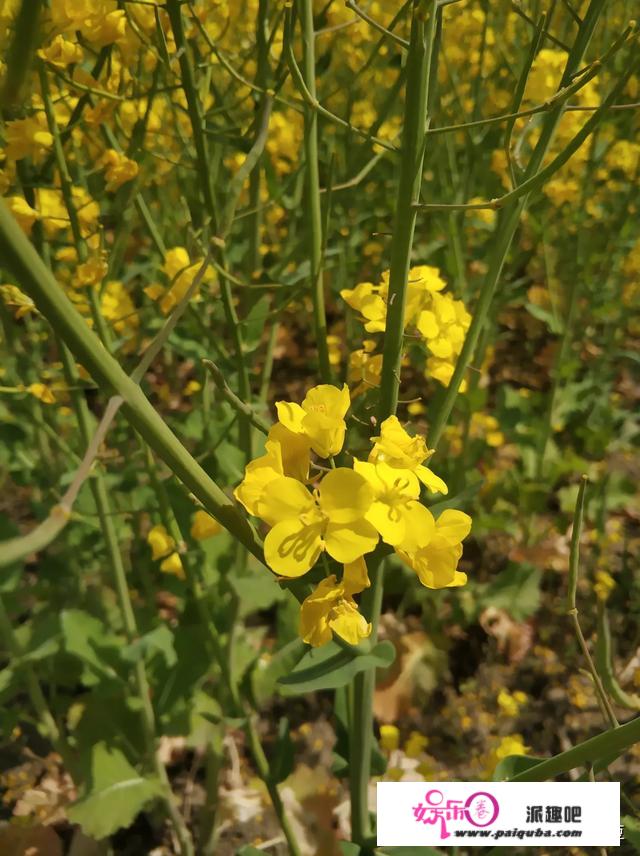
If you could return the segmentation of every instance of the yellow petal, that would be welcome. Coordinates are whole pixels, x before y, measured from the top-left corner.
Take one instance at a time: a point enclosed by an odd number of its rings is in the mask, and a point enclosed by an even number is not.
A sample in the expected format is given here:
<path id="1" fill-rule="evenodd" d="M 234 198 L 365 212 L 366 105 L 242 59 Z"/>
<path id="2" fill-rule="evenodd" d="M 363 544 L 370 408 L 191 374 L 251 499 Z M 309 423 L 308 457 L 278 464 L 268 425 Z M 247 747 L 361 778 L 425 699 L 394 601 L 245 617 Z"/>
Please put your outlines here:
<path id="1" fill-rule="evenodd" d="M 447 509 L 441 513 L 436 522 L 437 530 L 438 535 L 442 537 L 447 544 L 451 545 L 455 545 L 462 541 L 470 532 L 472 523 L 471 517 L 463 512 L 451 509 Z"/>
<path id="2" fill-rule="evenodd" d="M 316 413 L 321 413 L 335 420 L 342 420 L 348 411 L 350 404 L 350 397 L 348 387 L 345 383 L 341 389 L 329 384 L 321 384 L 308 391 L 302 404 L 302 408 L 307 414 Z"/>
<path id="3" fill-rule="evenodd" d="M 277 443 L 278 452 L 282 461 L 283 474 L 304 482 L 308 479 L 310 460 L 310 441 L 305 435 L 295 433 L 280 423 L 275 423 L 269 432 L 267 441 L 265 445 L 268 451 L 273 449 Z"/>
<path id="4" fill-rule="evenodd" d="M 374 550 L 378 542 L 378 534 L 375 528 L 369 523 L 363 520 L 358 520 L 346 526 L 329 523 L 326 529 L 324 538 L 327 551 L 333 558 L 342 563 L 347 564 L 353 562 L 361 556 Z"/>
<path id="5" fill-rule="evenodd" d="M 405 536 L 406 526 L 404 517 L 401 511 L 384 502 L 378 501 L 374 501 L 367 513 L 366 518 L 376 529 L 380 534 L 385 542 L 393 546 L 401 543 Z"/>
<path id="6" fill-rule="evenodd" d="M 420 465 L 416 468 L 415 473 L 418 478 L 430 492 L 437 493 L 448 494 L 448 487 L 445 482 L 428 468 L 422 465 Z"/>
<path id="7" fill-rule="evenodd" d="M 54 395 L 50 388 L 46 385 L 41 383 L 32 383 L 27 388 L 29 393 L 44 403 L 49 404 L 55 403 L 56 400 Z"/>
<path id="8" fill-rule="evenodd" d="M 299 577 L 306 573 L 316 562 L 322 550 L 322 540 L 321 536 L 322 528 L 320 524 L 305 524 L 296 517 L 287 519 L 278 523 L 270 530 L 265 539 L 264 546 L 265 558 L 269 566 L 278 574 L 288 577 Z"/>
<path id="9" fill-rule="evenodd" d="M 364 588 L 368 588 L 371 584 L 368 575 L 367 566 L 363 556 L 354 561 L 344 565 L 344 571 L 342 583 L 347 594 L 353 594 L 361 592 Z"/>
<path id="10" fill-rule="evenodd" d="M 283 469 L 279 446 L 275 445 L 269 449 L 267 454 L 249 463 L 245 469 L 245 476 L 243 480 L 234 491 L 234 496 L 245 508 L 251 515 L 258 516 L 258 505 L 268 484 L 283 474 Z M 265 521 L 271 525 L 275 522 L 265 517 Z"/>
<path id="11" fill-rule="evenodd" d="M 280 423 L 294 433 L 303 433 L 302 423 L 306 413 L 299 404 L 291 402 L 279 401 L 275 404 Z"/>
<path id="12" fill-rule="evenodd" d="M 152 559 L 155 560 L 162 558 L 175 549 L 175 541 L 169 534 L 163 525 L 155 525 L 149 532 L 147 536 L 147 542 L 151 548 L 152 552 Z"/>
<path id="13" fill-rule="evenodd" d="M 197 510 L 192 517 L 192 523 L 190 531 L 191 536 L 196 540 L 205 540 L 218 534 L 223 531 L 223 527 L 213 517 L 203 510 Z"/>
<path id="14" fill-rule="evenodd" d="M 329 472 L 321 482 L 319 490 L 319 504 L 324 514 L 335 524 L 346 524 L 361 519 L 367 512 L 373 499 L 373 491 L 363 476 L 347 468 L 338 468 Z"/>
<path id="15" fill-rule="evenodd" d="M 181 559 L 177 552 L 172 553 L 160 563 L 160 571 L 174 575 L 180 579 L 184 579 L 185 575 Z"/>
<path id="16" fill-rule="evenodd" d="M 436 526 L 433 514 L 425 507 L 416 501 L 408 504 L 404 512 L 405 526 L 405 536 L 398 548 L 409 553 L 415 552 L 419 549 L 428 545 L 432 540 L 436 532 Z"/>
<path id="17" fill-rule="evenodd" d="M 279 476 L 267 484 L 257 504 L 257 515 L 271 524 L 293 518 L 299 518 L 301 514 L 314 510 L 316 506 L 313 497 L 305 487 L 298 480 L 285 476 Z"/>
<path id="18" fill-rule="evenodd" d="M 351 645 L 356 645 L 364 638 L 368 637 L 371 632 L 371 624 L 367 623 L 366 619 L 359 613 L 355 604 L 347 600 L 343 600 L 333 609 L 329 622 L 331 629 Z"/>
<path id="19" fill-rule="evenodd" d="M 342 588 L 336 584 L 336 575 L 332 575 L 321 581 L 312 594 L 305 599 L 301 606 L 299 625 L 299 634 L 304 641 L 315 647 L 322 645 L 331 640 L 332 634 L 328 621 L 329 613 L 337 601 L 342 595 Z"/>
<path id="20" fill-rule="evenodd" d="M 341 419 L 336 420 L 323 414 L 312 413 L 306 415 L 303 421 L 303 429 L 309 441 L 314 452 L 321 458 L 328 458 L 339 453 L 343 446 L 346 430 L 346 423 Z"/>

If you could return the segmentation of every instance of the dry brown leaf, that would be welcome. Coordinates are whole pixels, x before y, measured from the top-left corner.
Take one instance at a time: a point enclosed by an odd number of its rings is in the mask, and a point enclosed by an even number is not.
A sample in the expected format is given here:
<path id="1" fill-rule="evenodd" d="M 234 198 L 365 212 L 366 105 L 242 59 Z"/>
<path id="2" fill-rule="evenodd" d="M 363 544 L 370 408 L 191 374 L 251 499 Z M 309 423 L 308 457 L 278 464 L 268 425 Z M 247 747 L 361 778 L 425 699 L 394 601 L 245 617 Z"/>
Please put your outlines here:
<path id="1" fill-rule="evenodd" d="M 521 661 L 532 647 L 534 635 L 534 628 L 530 622 L 520 623 L 515 621 L 503 610 L 493 607 L 489 607 L 480 614 L 480 624 L 487 634 L 497 640 L 498 653 L 505 654 L 512 665 Z"/>
<path id="2" fill-rule="evenodd" d="M 374 697 L 374 714 L 381 723 L 395 723 L 411 706 L 418 683 L 423 690 L 429 690 L 436 683 L 437 675 L 441 671 L 444 655 L 437 650 L 425 632 L 419 630 L 394 636 L 387 625 L 387 636 L 396 647 L 397 655 L 394 662 L 378 685 Z"/>

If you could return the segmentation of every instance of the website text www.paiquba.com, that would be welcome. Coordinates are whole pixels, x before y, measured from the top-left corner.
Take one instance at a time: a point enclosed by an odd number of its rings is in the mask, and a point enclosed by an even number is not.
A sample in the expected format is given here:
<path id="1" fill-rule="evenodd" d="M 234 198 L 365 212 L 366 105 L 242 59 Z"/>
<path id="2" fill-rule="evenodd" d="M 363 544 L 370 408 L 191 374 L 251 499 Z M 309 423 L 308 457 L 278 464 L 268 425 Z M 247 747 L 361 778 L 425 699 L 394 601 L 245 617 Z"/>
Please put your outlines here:
<path id="1" fill-rule="evenodd" d="M 459 838 L 463 837 L 468 838 L 474 837 L 481 838 L 490 838 L 495 840 L 507 837 L 515 837 L 519 839 L 530 838 L 554 838 L 562 837 L 565 838 L 577 838 L 582 836 L 582 830 L 556 830 L 536 828 L 524 830 L 520 829 L 506 830 L 456 830 L 455 837 Z"/>

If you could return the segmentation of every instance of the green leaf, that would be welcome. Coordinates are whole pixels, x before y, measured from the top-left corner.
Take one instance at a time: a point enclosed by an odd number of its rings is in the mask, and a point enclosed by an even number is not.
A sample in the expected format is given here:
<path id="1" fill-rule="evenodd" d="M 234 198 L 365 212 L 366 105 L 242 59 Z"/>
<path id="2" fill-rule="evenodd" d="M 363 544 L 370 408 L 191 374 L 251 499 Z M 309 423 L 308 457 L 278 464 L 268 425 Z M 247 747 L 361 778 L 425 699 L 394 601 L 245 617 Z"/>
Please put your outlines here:
<path id="1" fill-rule="evenodd" d="M 446 509 L 452 509 L 460 510 L 469 505 L 470 501 L 477 495 L 484 483 L 485 479 L 481 477 L 467 485 L 464 489 L 454 496 L 438 502 L 429 506 L 429 509 L 436 517 Z"/>
<path id="2" fill-rule="evenodd" d="M 74 609 L 62 611 L 60 618 L 65 650 L 80 659 L 87 666 L 83 679 L 89 683 L 97 682 L 101 679 L 116 680 L 120 679 L 112 664 L 117 661 L 120 648 L 120 640 L 115 636 L 106 632 L 103 623 L 85 611 Z"/>
<path id="3" fill-rule="evenodd" d="M 240 617 L 244 617 L 254 612 L 271 608 L 275 604 L 283 600 L 287 597 L 278 584 L 274 575 L 262 568 L 247 568 L 230 576 L 230 584 L 239 597 Z"/>
<path id="4" fill-rule="evenodd" d="M 16 629 L 15 635 L 22 653 L 19 659 L 18 663 L 35 663 L 53 656 L 59 651 L 61 646 L 60 623 L 58 615 L 40 613 Z"/>
<path id="5" fill-rule="evenodd" d="M 270 310 L 271 298 L 267 295 L 262 295 L 256 302 L 248 313 L 245 319 L 241 324 L 244 330 L 243 341 L 243 349 L 244 353 L 250 353 L 260 344 Z"/>
<path id="6" fill-rule="evenodd" d="M 386 668 L 394 661 L 396 652 L 395 647 L 388 641 L 378 642 L 369 653 L 362 653 L 354 649 L 344 649 L 332 641 L 319 648 L 313 648 L 305 654 L 291 674 L 278 682 L 282 694 L 287 696 L 328 689 L 336 689 L 349 683 L 358 672 L 374 668 Z"/>
<path id="7" fill-rule="evenodd" d="M 483 604 L 491 605 L 496 608 L 505 610 L 517 621 L 522 621 L 534 614 L 539 607 L 540 599 L 540 590 L 541 570 L 529 564 L 517 564 L 513 563 L 498 575 L 484 590 L 480 598 Z"/>
<path id="8" fill-rule="evenodd" d="M 74 823 L 79 824 L 87 835 L 97 839 L 105 838 L 120 829 L 129 827 L 139 813 L 152 800 L 160 796 L 162 792 L 161 784 L 157 779 L 149 777 L 144 778 L 135 770 L 121 752 L 101 742 L 94 745 L 91 750 L 90 767 L 89 775 L 83 789 L 83 795 L 68 811 L 69 819 Z"/>
<path id="9" fill-rule="evenodd" d="M 561 319 L 548 310 L 535 304 L 528 302 L 525 302 L 525 307 L 532 316 L 546 324 L 552 333 L 559 334 L 563 332 L 564 325 Z"/>
<path id="10" fill-rule="evenodd" d="M 510 755 L 500 760 L 495 768 L 492 776 L 492 780 L 497 782 L 502 781 L 507 781 L 517 774 L 522 773 L 536 766 L 546 759 L 536 757 L 520 755 Z"/>
<path id="11" fill-rule="evenodd" d="M 621 823 L 624 828 L 624 841 L 628 842 L 636 853 L 640 854 L 640 819 L 627 815 L 626 815 L 621 818 Z"/>
<path id="12" fill-rule="evenodd" d="M 273 779 L 276 783 L 282 782 L 293 772 L 294 766 L 294 747 L 290 735 L 290 727 L 288 717 L 282 717 L 279 723 L 277 740 L 272 753 L 271 752 L 270 768 Z"/>
<path id="13" fill-rule="evenodd" d="M 275 690 L 279 679 L 290 673 L 303 654 L 306 646 L 298 637 L 291 641 L 278 651 L 267 661 L 259 658 L 251 670 L 249 677 L 250 690 L 256 707 L 262 707 L 272 696 Z"/>
<path id="14" fill-rule="evenodd" d="M 177 662 L 177 657 L 174 645 L 174 634 L 164 623 L 123 648 L 121 654 L 122 658 L 129 662 L 134 663 L 143 658 L 148 661 L 156 654 L 160 654 L 164 659 L 168 667 L 174 666 Z"/>

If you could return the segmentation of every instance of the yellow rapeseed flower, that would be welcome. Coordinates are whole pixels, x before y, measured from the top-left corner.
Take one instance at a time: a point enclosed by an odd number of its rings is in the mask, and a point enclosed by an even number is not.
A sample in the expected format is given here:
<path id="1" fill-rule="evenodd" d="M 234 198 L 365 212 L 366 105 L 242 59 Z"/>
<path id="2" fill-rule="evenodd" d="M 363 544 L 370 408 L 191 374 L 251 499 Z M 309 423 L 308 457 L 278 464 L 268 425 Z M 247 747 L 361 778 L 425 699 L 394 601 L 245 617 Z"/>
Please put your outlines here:
<path id="1" fill-rule="evenodd" d="M 30 206 L 22 196 L 12 196 L 4 199 L 11 213 L 18 223 L 18 224 L 25 234 L 30 235 L 34 222 L 38 219 L 39 215 L 37 211 Z"/>
<path id="2" fill-rule="evenodd" d="M 390 752 L 396 750 L 399 745 L 399 738 L 400 734 L 399 730 L 395 725 L 389 724 L 384 724 L 380 726 L 380 747 L 385 751 Z"/>
<path id="3" fill-rule="evenodd" d="M 342 581 L 338 583 L 335 575 L 331 575 L 320 582 L 312 594 L 307 597 L 301 606 L 299 632 L 302 640 L 315 647 L 331 641 L 333 631 L 350 644 L 355 645 L 364 638 L 368 637 L 371 631 L 371 626 L 359 612 L 353 595 L 362 590 L 364 581 L 369 582 L 363 560 L 345 565 Z M 361 567 L 364 566 L 364 579 Z"/>
<path id="4" fill-rule="evenodd" d="M 149 532 L 147 536 L 147 542 L 151 548 L 153 560 L 161 559 L 171 553 L 176 547 L 175 541 L 169 534 L 163 525 L 155 525 Z"/>
<path id="5" fill-rule="evenodd" d="M 185 577 L 184 569 L 181 558 L 177 552 L 173 552 L 159 564 L 160 570 L 164 573 L 172 574 L 173 575 L 180 579 L 184 579 Z"/>
<path id="6" fill-rule="evenodd" d="M 433 450 L 428 449 L 424 437 L 418 435 L 413 437 L 407 433 L 396 416 L 391 416 L 381 424 L 380 435 L 372 438 L 374 446 L 369 456 L 369 461 L 373 463 L 383 462 L 394 468 L 410 470 L 432 492 L 448 493 L 447 484 L 422 463 L 433 455 Z"/>
<path id="7" fill-rule="evenodd" d="M 133 179 L 138 175 L 139 169 L 138 164 L 133 160 L 120 153 L 113 149 L 108 149 L 98 163 L 105 169 L 106 187 L 107 191 L 112 192 L 116 190 L 129 181 Z"/>
<path id="8" fill-rule="evenodd" d="M 377 530 L 385 542 L 393 546 L 402 544 L 407 548 L 409 535 L 413 532 L 426 531 L 433 532 L 434 527 L 433 515 L 419 502 L 420 486 L 417 476 L 408 469 L 393 468 L 383 461 L 376 464 L 354 460 L 354 470 L 365 478 L 373 491 L 374 499 L 368 512 L 366 518 Z"/>
<path id="9" fill-rule="evenodd" d="M 27 391 L 42 402 L 46 404 L 53 404 L 56 400 L 51 388 L 45 384 L 36 382 L 31 384 L 27 387 Z"/>
<path id="10" fill-rule="evenodd" d="M 338 562 L 350 563 L 374 549 L 378 541 L 378 532 L 365 518 L 373 500 L 373 493 L 365 478 L 348 468 L 337 468 L 327 474 L 312 494 L 297 480 L 284 476 L 274 479 L 258 501 L 258 515 L 272 527 L 265 539 L 264 547 L 267 564 L 277 573 L 289 577 L 300 577 L 311 568 L 325 549 Z"/>
<path id="11" fill-rule="evenodd" d="M 471 528 L 471 518 L 463 512 L 447 508 L 434 523 L 434 527 L 412 534 L 411 542 L 405 550 L 401 544 L 396 548 L 396 552 L 403 561 L 416 572 L 422 584 L 429 588 L 437 589 L 447 587 L 456 587 L 466 584 L 467 575 L 457 570 L 457 565 L 462 553 L 462 541 L 468 534 Z"/>
<path id="12" fill-rule="evenodd" d="M 346 383 L 341 390 L 329 384 L 322 384 L 309 390 L 301 405 L 292 402 L 278 401 L 276 407 L 280 423 L 292 432 L 306 436 L 314 452 L 322 458 L 327 458 L 341 451 L 346 431 L 346 425 L 344 418 L 350 405 L 349 391 Z"/>
<path id="13" fill-rule="evenodd" d="M 64 38 L 61 34 L 58 34 L 49 45 L 38 51 L 38 55 L 43 59 L 58 69 L 63 70 L 69 65 L 83 61 L 84 53 L 81 46 Z"/>
<path id="14" fill-rule="evenodd" d="M 205 511 L 200 509 L 193 514 L 190 532 L 191 536 L 196 540 L 205 540 L 214 536 L 223 531 L 223 527 L 209 514 Z"/>

